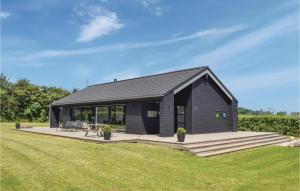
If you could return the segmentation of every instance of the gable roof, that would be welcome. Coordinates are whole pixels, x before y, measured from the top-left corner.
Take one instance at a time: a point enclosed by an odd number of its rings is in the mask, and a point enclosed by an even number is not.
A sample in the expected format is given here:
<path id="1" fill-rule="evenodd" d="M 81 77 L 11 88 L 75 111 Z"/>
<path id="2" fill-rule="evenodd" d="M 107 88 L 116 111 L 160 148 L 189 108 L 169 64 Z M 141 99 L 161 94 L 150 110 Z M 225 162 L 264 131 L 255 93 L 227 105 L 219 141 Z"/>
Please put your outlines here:
<path id="1" fill-rule="evenodd" d="M 174 94 L 178 93 L 180 91 L 186 87 L 191 84 L 205 75 L 209 76 L 217 85 L 230 100 L 231 100 L 235 99 L 233 95 L 230 92 L 218 78 L 213 73 L 208 67 L 206 70 L 204 70 L 193 77 L 189 80 L 185 82 L 181 85 L 178 87 L 174 89 Z"/>
<path id="2" fill-rule="evenodd" d="M 181 85 L 185 82 L 189 80 L 207 69 L 207 67 L 200 67 L 188 69 L 165 73 L 142 77 L 101 84 L 89 86 L 79 91 L 54 102 L 50 105 L 65 105 L 69 104 L 90 103 L 99 102 L 114 101 L 118 101 L 134 99 L 150 98 L 161 97 L 170 91 Z"/>

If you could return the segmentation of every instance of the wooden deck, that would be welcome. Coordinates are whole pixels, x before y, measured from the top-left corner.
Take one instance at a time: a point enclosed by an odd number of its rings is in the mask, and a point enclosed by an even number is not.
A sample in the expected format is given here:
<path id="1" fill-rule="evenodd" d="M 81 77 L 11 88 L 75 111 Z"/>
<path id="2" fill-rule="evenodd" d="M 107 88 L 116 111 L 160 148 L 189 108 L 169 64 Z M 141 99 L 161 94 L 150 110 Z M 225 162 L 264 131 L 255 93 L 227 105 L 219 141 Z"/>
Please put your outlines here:
<path id="1" fill-rule="evenodd" d="M 177 138 L 175 134 L 173 137 L 160 137 L 157 135 L 141 135 L 121 133 L 113 133 L 113 137 L 111 137 L 111 140 L 106 140 L 102 137 L 97 136 L 96 133 L 90 134 L 87 136 L 85 136 L 85 131 L 75 131 L 63 130 L 59 128 L 39 127 L 33 128 L 24 128 L 19 130 L 21 131 L 28 132 L 61 137 L 102 144 L 113 143 L 143 143 L 160 145 L 188 151 L 198 156 L 210 156 L 252 148 L 271 144 L 275 144 L 289 141 L 287 138 L 271 132 L 225 132 L 219 133 L 199 134 L 187 135 L 184 143 L 177 142 Z"/>
<path id="2" fill-rule="evenodd" d="M 60 128 L 36 127 L 34 128 L 26 128 L 20 129 L 21 131 L 30 132 L 49 135 L 64 137 L 84 140 L 88 141 L 92 141 L 102 143 L 130 142 L 147 141 L 159 142 L 164 143 L 177 144 L 181 145 L 199 142 L 218 140 L 230 139 L 237 138 L 253 136 L 270 134 L 272 133 L 266 132 L 245 132 L 247 131 L 233 132 L 212 133 L 204 134 L 187 134 L 184 143 L 177 142 L 176 134 L 172 137 L 160 137 L 157 135 L 141 135 L 121 133 L 113 133 L 113 137 L 111 137 L 111 140 L 106 140 L 102 137 L 97 136 L 95 132 L 86 136 L 84 131 L 75 131 L 63 130 Z"/>

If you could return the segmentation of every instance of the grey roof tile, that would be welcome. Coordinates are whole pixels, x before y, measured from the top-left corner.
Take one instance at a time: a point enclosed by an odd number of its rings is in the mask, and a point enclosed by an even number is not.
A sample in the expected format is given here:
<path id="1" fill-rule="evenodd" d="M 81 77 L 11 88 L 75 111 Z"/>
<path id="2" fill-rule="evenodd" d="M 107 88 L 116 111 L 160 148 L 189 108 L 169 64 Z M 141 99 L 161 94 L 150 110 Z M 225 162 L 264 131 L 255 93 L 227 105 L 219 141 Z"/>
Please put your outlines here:
<path id="1" fill-rule="evenodd" d="M 143 98 L 161 97 L 162 96 L 179 85 L 190 79 L 190 78 L 206 69 L 206 67 L 197 67 L 199 68 L 194 68 L 165 73 L 142 77 L 101 84 L 89 86 L 77 92 L 63 98 L 52 103 L 52 105 L 60 105 L 81 103 L 94 102 L 114 101 Z"/>

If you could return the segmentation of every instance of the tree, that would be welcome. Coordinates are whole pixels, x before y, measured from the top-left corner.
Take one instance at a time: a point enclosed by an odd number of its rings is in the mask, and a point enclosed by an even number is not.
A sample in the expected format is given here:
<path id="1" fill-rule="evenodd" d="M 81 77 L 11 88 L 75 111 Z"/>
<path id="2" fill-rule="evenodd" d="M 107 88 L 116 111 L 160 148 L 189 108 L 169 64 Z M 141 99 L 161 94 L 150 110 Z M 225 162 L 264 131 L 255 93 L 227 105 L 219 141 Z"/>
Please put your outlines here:
<path id="1" fill-rule="evenodd" d="M 29 82 L 31 81 L 24 79 L 20 79 L 13 85 L 14 91 L 14 95 L 18 102 L 18 107 L 19 109 L 17 115 L 20 118 L 26 118 L 31 120 L 35 118 L 37 112 L 38 114 L 39 110 L 36 110 L 38 106 L 37 105 L 39 93 L 39 87 L 34 85 Z"/>
<path id="2" fill-rule="evenodd" d="M 0 75 L 0 118 L 1 121 L 6 120 L 15 120 L 17 117 L 18 105 L 17 101 L 13 95 L 13 90 L 12 86 L 13 84 L 9 82 L 9 80 L 2 72 Z"/>
<path id="3" fill-rule="evenodd" d="M 284 116 L 287 115 L 287 112 L 283 111 L 279 111 L 281 112 L 277 112 L 276 115 Z"/>
<path id="4" fill-rule="evenodd" d="M 300 112 L 291 112 L 291 114 L 289 115 L 296 117 L 300 117 Z"/>
<path id="5" fill-rule="evenodd" d="M 254 112 L 252 110 L 241 107 L 239 108 L 238 109 L 238 114 L 253 114 Z"/>
<path id="6" fill-rule="evenodd" d="M 4 74 L 0 74 L 0 96 L 1 100 L 0 119 L 2 121 L 12 121 L 18 119 L 25 119 L 30 121 L 35 120 L 44 121 L 48 120 L 48 108 L 49 104 L 56 100 L 60 99 L 70 94 L 68 91 L 61 88 L 42 86 L 38 86 L 31 84 L 29 80 L 25 79 L 21 79 L 14 83 L 9 82 L 9 80 Z"/>

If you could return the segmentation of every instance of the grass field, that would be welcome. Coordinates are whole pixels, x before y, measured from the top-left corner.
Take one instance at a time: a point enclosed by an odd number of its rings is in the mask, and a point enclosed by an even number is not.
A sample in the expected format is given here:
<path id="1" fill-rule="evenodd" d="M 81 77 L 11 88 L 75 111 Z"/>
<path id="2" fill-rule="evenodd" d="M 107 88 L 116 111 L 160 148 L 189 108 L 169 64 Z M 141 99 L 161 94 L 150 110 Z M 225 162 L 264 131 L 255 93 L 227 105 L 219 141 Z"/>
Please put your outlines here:
<path id="1" fill-rule="evenodd" d="M 288 190 L 299 190 L 299 149 L 278 147 L 273 146 L 243 151 L 225 155 L 208 158 L 201 158 L 193 156 L 185 152 L 158 146 L 142 144 L 96 144 L 61 138 L 16 131 L 13 124 L 3 123 L 1 127 L 1 189 L 6 191 L 13 190 L 68 190 L 72 191 L 83 190 L 182 190 L 267 190 L 277 191 Z M 39 126 L 43 124 L 35 124 Z"/>

